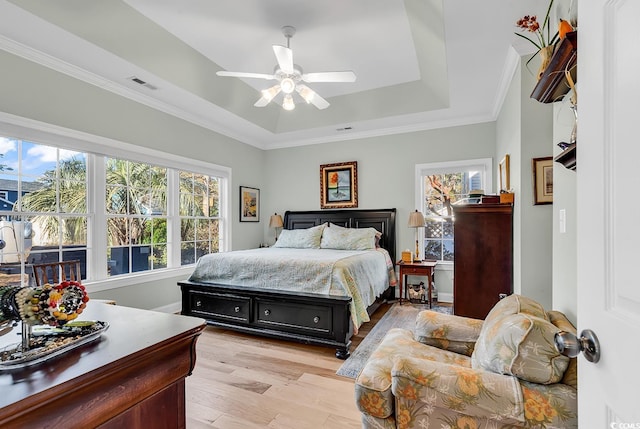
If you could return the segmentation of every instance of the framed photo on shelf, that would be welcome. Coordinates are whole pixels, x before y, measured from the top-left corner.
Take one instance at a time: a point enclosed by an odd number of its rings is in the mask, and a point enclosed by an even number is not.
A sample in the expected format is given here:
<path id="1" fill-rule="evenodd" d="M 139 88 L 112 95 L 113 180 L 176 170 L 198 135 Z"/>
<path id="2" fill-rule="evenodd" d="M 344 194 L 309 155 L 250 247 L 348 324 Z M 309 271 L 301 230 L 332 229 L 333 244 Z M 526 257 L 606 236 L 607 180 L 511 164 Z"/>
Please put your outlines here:
<path id="1" fill-rule="evenodd" d="M 325 164 L 320 166 L 320 190 L 321 208 L 353 208 L 358 207 L 357 192 L 357 161 L 331 164 Z"/>
<path id="2" fill-rule="evenodd" d="M 510 188 L 510 155 L 506 154 L 499 164 L 499 181 L 500 191 L 508 191 Z"/>
<path id="3" fill-rule="evenodd" d="M 240 222 L 260 222 L 260 189 L 255 188 L 240 186 L 240 194 L 239 198 L 240 204 Z"/>
<path id="4" fill-rule="evenodd" d="M 553 158 L 551 157 L 532 158 L 532 173 L 534 196 L 534 205 L 553 204 Z"/>

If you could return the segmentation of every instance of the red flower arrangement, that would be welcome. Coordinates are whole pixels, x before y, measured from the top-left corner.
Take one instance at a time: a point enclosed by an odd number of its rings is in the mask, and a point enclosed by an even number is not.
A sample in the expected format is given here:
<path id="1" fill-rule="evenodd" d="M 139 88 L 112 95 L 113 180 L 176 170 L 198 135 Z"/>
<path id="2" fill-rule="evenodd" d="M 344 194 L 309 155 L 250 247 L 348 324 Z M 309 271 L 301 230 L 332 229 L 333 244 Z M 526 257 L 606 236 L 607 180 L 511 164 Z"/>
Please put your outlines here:
<path id="1" fill-rule="evenodd" d="M 535 34 L 533 38 L 527 36 L 518 32 L 514 33 L 519 37 L 523 38 L 533 44 L 539 51 L 547 46 L 553 45 L 558 40 L 558 33 L 557 31 L 551 36 L 551 28 L 550 15 L 554 0 L 550 0 L 544 20 L 541 26 L 535 15 L 526 15 L 515 23 L 520 30 Z"/>

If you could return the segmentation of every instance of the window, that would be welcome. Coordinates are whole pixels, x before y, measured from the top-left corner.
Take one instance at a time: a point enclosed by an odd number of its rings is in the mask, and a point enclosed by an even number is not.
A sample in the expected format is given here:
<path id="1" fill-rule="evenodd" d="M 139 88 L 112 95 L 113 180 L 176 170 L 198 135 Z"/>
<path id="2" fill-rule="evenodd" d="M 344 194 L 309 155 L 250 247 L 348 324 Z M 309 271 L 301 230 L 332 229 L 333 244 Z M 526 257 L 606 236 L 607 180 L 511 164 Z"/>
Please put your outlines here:
<path id="1" fill-rule="evenodd" d="M 105 202 L 108 268 L 108 275 L 116 275 L 158 269 L 167 267 L 167 172 L 167 168 L 115 158 L 105 158 L 106 185 Z"/>
<path id="2" fill-rule="evenodd" d="M 180 206 L 181 228 L 181 265 L 194 264 L 200 256 L 209 253 L 219 252 L 219 178 L 209 176 L 180 171 Z"/>
<path id="3" fill-rule="evenodd" d="M 14 139 L 0 138 L 0 148 L 3 157 L 0 166 L 0 183 L 12 206 L 0 210 L 0 237 L 4 245 L 0 252 L 0 268 L 8 275 L 7 282 L 21 285 L 22 265 L 45 263 L 85 258 L 87 250 L 87 225 L 88 217 L 86 191 L 87 187 L 86 164 L 87 154 Z"/>
<path id="4" fill-rule="evenodd" d="M 0 194 L 5 196 L 0 207 L 0 284 L 27 284 L 30 264 L 80 259 L 83 279 L 95 282 L 192 265 L 202 254 L 224 250 L 225 234 L 223 216 L 227 207 L 221 195 L 225 195 L 229 170 L 210 164 L 147 151 L 143 154 L 112 147 L 99 147 L 100 151 L 123 154 L 117 157 L 102 155 L 0 136 Z"/>
<path id="5" fill-rule="evenodd" d="M 454 233 L 453 224 L 454 220 L 452 208 L 455 204 L 473 203 L 478 201 L 470 196 L 472 191 L 486 189 L 488 193 L 491 188 L 491 178 L 492 164 L 491 159 L 474 160 L 443 163 L 421 164 L 416 166 L 416 180 L 417 208 L 425 214 L 425 221 L 423 251 L 424 258 L 452 262 L 454 258 Z"/>

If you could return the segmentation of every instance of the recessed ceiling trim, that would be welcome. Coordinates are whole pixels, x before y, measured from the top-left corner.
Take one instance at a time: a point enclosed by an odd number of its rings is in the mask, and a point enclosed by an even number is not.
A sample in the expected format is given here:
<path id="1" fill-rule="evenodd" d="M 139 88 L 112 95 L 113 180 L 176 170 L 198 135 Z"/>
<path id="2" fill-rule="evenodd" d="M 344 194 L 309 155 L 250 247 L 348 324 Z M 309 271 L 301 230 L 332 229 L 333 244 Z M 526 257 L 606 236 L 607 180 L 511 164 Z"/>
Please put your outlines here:
<path id="1" fill-rule="evenodd" d="M 142 94 L 123 85 L 101 77 L 96 74 L 59 59 L 4 36 L 0 34 L 0 49 L 40 65 L 126 98 L 162 112 L 176 117 L 247 144 L 265 150 L 265 143 L 261 140 L 248 138 L 247 134 L 240 134 L 229 128 L 223 127 L 219 122 L 197 116 L 185 110 L 161 101 L 156 98 Z M 221 109 L 220 115 L 233 115 Z"/>
<path id="2" fill-rule="evenodd" d="M 495 121 L 496 117 L 489 115 L 471 115 L 463 117 L 445 118 L 437 120 L 426 121 L 420 124 L 412 124 L 404 126 L 383 128 L 378 128 L 371 130 L 353 132 L 331 136 L 325 136 L 316 138 L 284 140 L 280 138 L 278 141 L 271 143 L 264 149 L 268 150 L 335 142 L 378 137 L 424 131 L 435 129 L 469 125 Z"/>
<path id="3" fill-rule="evenodd" d="M 507 55 L 497 88 L 496 95 L 494 99 L 492 110 L 492 115 L 496 121 L 501 109 L 518 66 L 521 61 L 521 57 L 513 46 L 509 46 Z"/>

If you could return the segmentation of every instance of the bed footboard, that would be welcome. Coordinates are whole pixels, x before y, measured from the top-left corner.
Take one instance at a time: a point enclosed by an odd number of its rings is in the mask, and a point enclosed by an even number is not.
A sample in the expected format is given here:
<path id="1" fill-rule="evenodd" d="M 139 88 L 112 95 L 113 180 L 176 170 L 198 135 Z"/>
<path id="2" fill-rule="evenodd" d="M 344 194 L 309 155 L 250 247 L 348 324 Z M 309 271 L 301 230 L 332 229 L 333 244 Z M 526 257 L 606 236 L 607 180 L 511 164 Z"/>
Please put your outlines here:
<path id="1" fill-rule="evenodd" d="M 350 355 L 349 349 L 353 332 L 349 309 L 351 298 L 346 297 L 300 293 L 293 293 L 274 290 L 246 288 L 235 288 L 231 286 L 183 281 L 177 283 L 182 289 L 182 314 L 200 317 L 206 319 L 208 324 L 253 334 L 336 348 L 336 358 L 345 359 Z"/>

